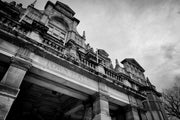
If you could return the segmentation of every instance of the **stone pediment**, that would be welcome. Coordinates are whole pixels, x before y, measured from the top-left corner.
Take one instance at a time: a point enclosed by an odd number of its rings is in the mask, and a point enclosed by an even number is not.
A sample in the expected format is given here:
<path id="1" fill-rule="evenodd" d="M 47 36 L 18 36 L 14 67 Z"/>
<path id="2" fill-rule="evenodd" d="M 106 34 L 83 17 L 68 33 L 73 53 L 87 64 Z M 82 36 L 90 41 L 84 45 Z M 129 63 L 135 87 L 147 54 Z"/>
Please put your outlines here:
<path id="1" fill-rule="evenodd" d="M 108 57 L 109 55 L 106 51 L 102 49 L 98 49 L 98 53 L 99 55 L 104 57 Z"/>
<path id="2" fill-rule="evenodd" d="M 58 1 L 54 4 L 50 1 L 48 1 L 45 7 L 45 9 L 49 7 L 47 6 L 52 6 L 53 8 L 54 9 L 59 12 L 64 14 L 69 17 L 73 18 L 73 17 L 75 14 L 75 12 L 67 5 Z"/>
<path id="3" fill-rule="evenodd" d="M 67 5 L 61 2 L 57 1 L 55 5 L 58 9 L 58 7 L 64 8 L 66 11 L 70 12 L 74 17 L 75 13 L 68 5 Z"/>
<path id="4" fill-rule="evenodd" d="M 127 62 L 135 66 L 140 70 L 143 72 L 144 72 L 146 71 L 142 68 L 144 67 L 141 67 L 139 63 L 133 58 L 127 58 L 125 59 L 121 62 L 122 64 L 126 62 Z"/>

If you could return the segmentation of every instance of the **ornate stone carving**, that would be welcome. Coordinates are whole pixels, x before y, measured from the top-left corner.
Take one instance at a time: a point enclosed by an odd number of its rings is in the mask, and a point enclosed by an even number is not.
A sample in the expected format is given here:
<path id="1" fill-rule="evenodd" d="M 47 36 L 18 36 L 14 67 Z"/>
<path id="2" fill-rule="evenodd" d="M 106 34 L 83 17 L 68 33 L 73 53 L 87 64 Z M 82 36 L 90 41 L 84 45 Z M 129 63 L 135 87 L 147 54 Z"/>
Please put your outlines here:
<path id="1" fill-rule="evenodd" d="M 109 55 L 106 51 L 102 49 L 98 49 L 98 54 L 105 57 L 108 57 Z"/>
<path id="2" fill-rule="evenodd" d="M 64 53 L 67 57 L 68 58 L 72 60 L 74 60 L 79 63 L 79 56 L 77 50 L 77 48 L 74 42 L 72 41 L 67 41 L 69 42 L 65 45 L 67 46 L 64 52 Z"/>

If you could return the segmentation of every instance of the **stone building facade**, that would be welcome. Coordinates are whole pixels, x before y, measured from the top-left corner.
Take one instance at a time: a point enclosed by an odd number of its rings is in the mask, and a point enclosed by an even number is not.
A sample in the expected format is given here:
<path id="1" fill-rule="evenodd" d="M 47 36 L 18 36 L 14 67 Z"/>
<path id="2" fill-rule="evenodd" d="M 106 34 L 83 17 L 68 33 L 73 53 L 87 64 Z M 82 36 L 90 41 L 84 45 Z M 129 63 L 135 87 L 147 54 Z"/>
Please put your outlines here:
<path id="1" fill-rule="evenodd" d="M 122 68 L 117 60 L 114 68 L 108 54 L 105 50 L 101 49 L 94 50 L 89 44 L 86 44 L 86 40 L 85 31 L 81 36 L 76 29 L 80 21 L 74 17 L 75 12 L 67 5 L 58 1 L 55 3 L 48 1 L 44 9 L 45 10 L 39 10 L 34 7 L 35 2 L 25 8 L 15 2 L 8 3 L 0 0 L 0 120 L 167 120 L 160 98 L 161 95 L 144 75 L 145 71 L 134 58 L 126 58 L 121 62 L 123 66 Z"/>

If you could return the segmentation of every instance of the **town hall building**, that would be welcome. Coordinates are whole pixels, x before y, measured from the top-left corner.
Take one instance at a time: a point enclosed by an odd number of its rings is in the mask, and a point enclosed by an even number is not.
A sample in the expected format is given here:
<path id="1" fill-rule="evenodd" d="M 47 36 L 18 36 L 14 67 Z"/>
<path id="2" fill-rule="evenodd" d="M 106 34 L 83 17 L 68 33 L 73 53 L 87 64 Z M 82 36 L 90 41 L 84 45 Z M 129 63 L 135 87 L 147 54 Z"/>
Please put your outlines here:
<path id="1" fill-rule="evenodd" d="M 133 58 L 126 58 L 121 61 L 122 67 L 117 59 L 116 64 L 114 68 L 108 54 L 105 50 L 101 49 L 94 50 L 90 45 L 86 43 L 86 36 L 84 31 L 83 34 L 78 34 L 77 27 L 80 22 L 81 21 L 74 17 L 75 13 L 69 6 L 59 1 L 55 3 L 48 1 L 42 11 L 34 7 L 36 1 L 24 8 L 21 3 L 11 2 L 10 3 L 0 0 L 0 120 L 167 120 L 165 112 L 160 99 L 161 95 L 151 83 L 149 79 L 144 75 L 145 69 Z"/>

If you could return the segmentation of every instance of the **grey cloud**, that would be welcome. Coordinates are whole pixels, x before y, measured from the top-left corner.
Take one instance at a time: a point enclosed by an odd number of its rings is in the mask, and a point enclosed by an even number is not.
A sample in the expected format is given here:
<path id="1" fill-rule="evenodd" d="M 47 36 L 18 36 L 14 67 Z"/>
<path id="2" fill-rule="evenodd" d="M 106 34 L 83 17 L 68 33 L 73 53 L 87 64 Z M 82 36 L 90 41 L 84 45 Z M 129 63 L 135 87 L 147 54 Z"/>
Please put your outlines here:
<path id="1" fill-rule="evenodd" d="M 176 44 L 169 44 L 171 45 L 167 44 L 169 45 L 162 46 L 162 49 L 164 53 L 164 57 L 168 59 L 173 59 L 173 54 L 175 51 Z"/>
<path id="2" fill-rule="evenodd" d="M 180 75 L 176 75 L 175 78 L 176 83 L 180 84 Z"/>

